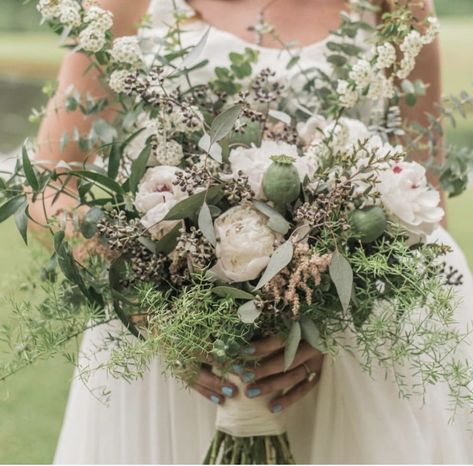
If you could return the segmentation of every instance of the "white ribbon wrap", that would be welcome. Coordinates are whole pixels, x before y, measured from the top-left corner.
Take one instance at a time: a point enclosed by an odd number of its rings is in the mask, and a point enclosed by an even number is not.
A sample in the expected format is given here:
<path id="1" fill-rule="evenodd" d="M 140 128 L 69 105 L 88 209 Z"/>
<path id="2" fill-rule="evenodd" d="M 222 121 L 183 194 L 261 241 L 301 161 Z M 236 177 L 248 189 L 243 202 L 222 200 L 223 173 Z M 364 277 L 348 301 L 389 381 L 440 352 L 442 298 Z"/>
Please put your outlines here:
<path id="1" fill-rule="evenodd" d="M 265 395 L 254 398 L 248 398 L 245 393 L 246 386 L 240 380 L 237 376 L 231 375 L 227 379 L 237 386 L 239 391 L 237 395 L 232 398 L 226 398 L 224 405 L 219 405 L 217 409 L 216 426 L 217 430 L 236 437 L 268 436 L 281 435 L 287 431 L 286 424 L 286 414 L 284 411 L 280 413 L 271 413 L 269 401 L 274 398 L 275 394 Z"/>

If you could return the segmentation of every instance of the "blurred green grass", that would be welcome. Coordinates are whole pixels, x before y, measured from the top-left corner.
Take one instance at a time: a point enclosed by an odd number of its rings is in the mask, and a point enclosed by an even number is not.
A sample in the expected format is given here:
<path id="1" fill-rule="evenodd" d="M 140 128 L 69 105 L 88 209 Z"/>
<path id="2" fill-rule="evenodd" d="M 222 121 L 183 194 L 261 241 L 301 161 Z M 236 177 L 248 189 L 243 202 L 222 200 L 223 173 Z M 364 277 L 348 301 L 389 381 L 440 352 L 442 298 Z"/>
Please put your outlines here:
<path id="1" fill-rule="evenodd" d="M 5 383 L 0 383 L 0 463 L 51 463 L 62 419 L 72 368 L 58 358 L 29 368 Z M 63 53 L 57 47 L 57 38 L 48 34 L 34 32 L 30 33 L 10 33 L 0 35 L 0 73 L 38 78 L 53 78 L 56 72 L 58 63 Z M 473 48 L 468 45 L 473 39 L 473 17 L 449 17 L 442 20 L 442 51 L 444 67 L 444 85 L 446 93 L 457 92 L 462 89 L 470 89 L 473 82 Z M 31 259 L 12 222 L 0 224 L 0 294 L 2 299 L 17 292 L 24 273 L 30 267 Z M 448 201 L 449 228 L 473 266 L 473 189 L 469 189 L 462 197 Z M 473 123 L 469 121 L 461 123 L 457 130 L 448 132 L 450 141 L 460 144 L 469 143 L 473 148 Z M 472 13 L 473 1 L 450 0 L 438 2 L 442 13 L 447 14 L 453 10 Z M 9 307 L 0 300 L 0 324 L 7 322 L 10 315 Z M 470 10 L 461 9 L 469 6 Z"/>

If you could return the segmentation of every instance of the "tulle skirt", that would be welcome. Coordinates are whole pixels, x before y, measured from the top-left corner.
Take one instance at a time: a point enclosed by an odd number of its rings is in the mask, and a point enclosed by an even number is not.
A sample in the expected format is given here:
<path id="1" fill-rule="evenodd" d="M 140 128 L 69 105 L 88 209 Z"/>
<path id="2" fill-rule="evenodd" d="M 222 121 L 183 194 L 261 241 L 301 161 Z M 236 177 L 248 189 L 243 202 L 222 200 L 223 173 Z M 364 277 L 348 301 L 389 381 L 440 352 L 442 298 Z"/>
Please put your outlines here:
<path id="1" fill-rule="evenodd" d="M 289 410 L 288 432 L 297 463 L 473 463 L 473 435 L 471 431 L 473 417 L 468 410 L 458 412 L 453 423 L 449 422 L 450 416 L 447 387 L 441 385 L 429 387 L 424 400 L 417 396 L 407 399 L 399 397 L 399 390 L 392 376 L 380 368 L 369 375 L 361 369 L 357 360 L 349 352 L 341 351 L 336 358 L 325 358 L 320 381 L 317 388 Z M 85 464 L 201 463 L 214 431 L 215 406 L 195 392 L 185 389 L 176 381 L 163 375 L 159 361 L 155 361 L 143 379 L 129 383 L 109 376 L 103 371 L 95 372 L 87 383 L 88 387 L 108 387 L 111 391 L 110 402 L 105 406 L 78 378 L 73 381 L 55 459 L 56 464 Z M 453 246 L 453 251 L 448 257 L 448 263 L 463 273 L 465 283 L 457 290 L 462 302 L 458 309 L 457 320 L 463 327 L 473 319 L 473 280 L 464 256 L 445 230 L 438 229 L 432 238 Z M 113 331 L 117 323 L 108 328 L 94 329 L 86 334 L 82 344 L 83 354 L 91 354 L 107 332 Z M 467 357 L 473 361 L 473 350 L 466 348 Z"/>

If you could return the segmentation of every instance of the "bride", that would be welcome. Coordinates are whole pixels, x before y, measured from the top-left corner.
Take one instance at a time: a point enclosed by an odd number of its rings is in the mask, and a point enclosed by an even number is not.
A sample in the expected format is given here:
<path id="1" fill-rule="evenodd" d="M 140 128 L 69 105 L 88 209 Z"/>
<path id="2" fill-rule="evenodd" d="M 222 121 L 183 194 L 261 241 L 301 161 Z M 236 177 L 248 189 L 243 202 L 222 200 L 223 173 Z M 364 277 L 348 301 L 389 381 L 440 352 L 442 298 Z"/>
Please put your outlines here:
<path id="1" fill-rule="evenodd" d="M 473 463 L 473 443 L 468 427 L 467 413 L 457 413 L 454 424 L 449 423 L 448 398 L 446 386 L 431 387 L 423 400 L 417 398 L 401 399 L 394 379 L 375 369 L 371 375 L 364 373 L 352 355 L 342 352 L 334 359 L 322 355 L 302 342 L 295 359 L 297 363 L 287 372 L 283 371 L 282 341 L 275 338 L 261 341 L 248 348 L 248 354 L 262 357 L 262 362 L 254 372 L 236 367 L 244 384 L 242 396 L 255 397 L 284 391 L 284 395 L 274 395 L 267 410 L 275 413 L 288 409 L 290 438 L 298 463 Z M 111 402 L 106 406 L 100 403 L 80 380 L 74 380 L 55 459 L 55 463 L 201 463 L 214 429 L 215 406 L 237 395 L 238 388 L 230 383 L 223 383 L 205 366 L 192 390 L 186 392 L 177 381 L 164 378 L 157 360 L 143 379 L 131 383 L 109 377 L 103 372 L 95 372 L 88 386 L 111 388 Z M 346 8 L 345 0 L 191 0 L 187 2 L 171 0 L 98 0 L 99 5 L 113 12 L 115 37 L 136 34 L 135 26 L 147 11 L 153 20 L 153 35 L 163 35 L 173 20 L 173 9 L 185 10 L 190 16 L 183 39 L 185 45 L 195 44 L 211 25 L 210 34 L 203 54 L 210 64 L 196 74 L 205 83 L 210 69 L 226 63 L 228 51 L 253 47 L 260 52 L 260 67 L 270 67 L 290 80 L 291 72 L 285 69 L 286 60 L 281 60 L 281 44 L 268 34 L 264 35 L 256 26 L 261 18 L 274 25 L 283 42 L 296 40 L 301 48 L 301 66 L 325 66 L 326 43 L 330 31 L 338 26 L 340 12 Z M 88 132 L 92 122 L 77 113 L 61 111 L 53 98 L 39 134 L 40 148 L 38 159 L 74 161 L 79 159 L 80 150 L 70 142 L 62 153 L 57 143 L 64 131 Z M 440 78 L 438 44 L 434 43 L 424 49 L 412 77 L 429 83 L 426 95 L 414 109 L 404 109 L 406 118 L 422 121 L 426 112 L 435 112 L 434 104 L 440 99 Z M 65 59 L 60 72 L 58 100 L 72 83 L 79 91 L 101 96 L 107 92 L 94 72 L 85 72 L 89 63 L 84 55 L 71 53 Z M 450 236 L 442 227 L 429 239 L 452 245 L 452 252 L 447 259 L 448 263 L 463 274 L 464 282 L 459 291 L 462 302 L 456 319 L 462 326 L 467 324 L 473 300 L 473 282 L 464 257 Z M 81 359 L 89 358 L 105 335 L 114 330 L 113 326 L 87 332 L 82 343 Z M 424 8 L 413 2 L 416 16 L 422 17 L 430 13 L 432 2 L 427 0 Z M 68 201 L 60 198 L 53 209 L 64 207 Z M 114 111 L 108 110 L 102 117 L 112 119 Z M 385 10 L 390 7 L 389 1 L 381 5 Z"/>

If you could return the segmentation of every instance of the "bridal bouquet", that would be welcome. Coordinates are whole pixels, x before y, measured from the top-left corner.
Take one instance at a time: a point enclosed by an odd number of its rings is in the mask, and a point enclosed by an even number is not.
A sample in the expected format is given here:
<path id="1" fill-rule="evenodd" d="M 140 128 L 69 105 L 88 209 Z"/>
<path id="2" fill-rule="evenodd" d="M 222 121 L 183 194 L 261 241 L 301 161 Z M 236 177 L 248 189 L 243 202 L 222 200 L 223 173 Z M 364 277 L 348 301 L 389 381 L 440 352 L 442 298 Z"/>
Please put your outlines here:
<path id="1" fill-rule="evenodd" d="M 290 368 L 301 340 L 334 357 L 340 349 L 353 351 L 366 371 L 378 363 L 387 368 L 404 367 L 396 374 L 401 391 L 419 388 L 408 377 L 419 378 L 419 386 L 448 382 L 455 403 L 473 402 L 467 387 L 473 375 L 469 365 L 453 356 L 463 336 L 452 324 L 455 305 L 453 287 L 461 279 L 441 261 L 449 247 L 425 240 L 443 218 L 439 192 L 427 182 L 426 167 L 439 177 L 442 187 L 452 195 L 460 194 L 467 182 L 468 153 L 449 146 L 445 163 L 437 159 L 440 116 L 429 116 L 429 127 L 405 122 L 398 115 L 401 100 L 412 106 L 425 91 L 424 83 L 407 79 L 423 46 L 433 41 L 439 28 L 434 17 L 419 25 L 404 6 L 385 16 L 376 30 L 362 20 L 362 11 L 374 8 L 367 2 L 353 2 L 360 15 L 343 14 L 340 28 L 327 44 L 327 59 L 332 71 L 299 67 L 297 50 L 283 43 L 290 57 L 286 68 L 296 71 L 298 85 L 283 81 L 273 70 L 259 66 L 257 51 L 229 52 L 228 66 L 215 68 L 209 82 L 194 82 L 194 72 L 209 65 L 201 58 L 208 33 L 193 47 L 184 47 L 180 39 L 186 16 L 176 10 L 175 23 L 164 37 L 153 38 L 144 19 L 140 35 L 115 39 L 111 37 L 112 15 L 105 10 L 73 0 L 39 0 L 38 7 L 46 22 L 62 37 L 66 46 L 86 54 L 112 92 L 99 99 L 69 89 L 65 96 L 65 108 L 93 116 L 112 104 L 119 114 L 113 123 L 96 117 L 89 134 L 65 133 L 60 145 L 74 141 L 87 154 L 98 155 L 81 163 L 52 164 L 29 157 L 35 146 L 27 142 L 13 174 L 1 182 L 0 221 L 13 215 L 26 242 L 30 202 L 53 203 L 61 195 L 75 199 L 75 207 L 48 218 L 44 226 L 53 238 L 54 252 L 42 271 L 45 298 L 39 306 L 18 305 L 19 329 L 6 331 L 13 358 L 0 369 L 3 378 L 35 360 L 59 352 L 66 342 L 88 329 L 120 318 L 125 329 L 102 342 L 112 357 L 103 365 L 115 376 L 130 379 L 143 375 L 149 362 L 159 354 L 169 374 L 191 382 L 204 361 L 212 361 L 221 377 L 239 381 L 232 368 L 259 363 L 243 351 L 253 340 L 278 334 L 286 340 L 284 355 L 286 369 Z M 270 413 L 267 396 L 249 400 L 241 396 L 218 408 L 217 431 L 205 463 L 293 463 L 286 432 L 284 413 Z M 470 96 L 447 99 L 438 111 L 451 119 L 472 101 Z M 368 29 L 373 39 L 365 50 L 355 44 L 355 37 Z M 374 107 L 372 122 L 358 119 L 363 105 Z M 428 153 L 425 166 L 410 159 L 410 155 L 420 150 Z M 84 375 L 97 368 L 81 368 Z"/>

